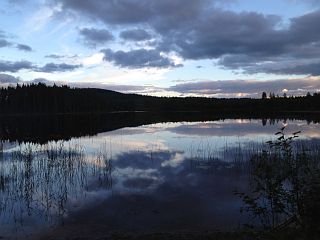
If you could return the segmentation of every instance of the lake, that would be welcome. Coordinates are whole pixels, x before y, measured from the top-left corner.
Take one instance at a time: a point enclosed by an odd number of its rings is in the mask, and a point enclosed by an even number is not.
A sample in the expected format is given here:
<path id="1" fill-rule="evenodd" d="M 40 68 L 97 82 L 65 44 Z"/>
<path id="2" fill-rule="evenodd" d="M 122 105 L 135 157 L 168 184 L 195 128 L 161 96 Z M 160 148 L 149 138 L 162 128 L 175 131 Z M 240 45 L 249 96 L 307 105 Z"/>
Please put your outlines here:
<path id="1" fill-rule="evenodd" d="M 266 141 L 273 140 L 277 137 L 275 133 L 284 126 L 286 134 L 301 131 L 298 140 L 312 146 L 320 141 L 320 129 L 317 121 L 298 119 L 246 119 L 242 118 L 181 121 L 141 121 L 136 117 L 125 126 L 122 118 L 96 122 L 89 120 L 84 121 L 80 118 L 68 120 L 68 124 L 52 122 L 47 123 L 23 120 L 2 122 L 2 136 L 0 159 L 0 236 L 7 238 L 27 238 L 57 228 L 76 226 L 94 226 L 98 229 L 103 226 L 106 231 L 132 231 L 139 232 L 196 230 L 194 231 L 232 230 L 237 229 L 245 223 L 248 217 L 246 213 L 240 213 L 242 201 L 234 192 L 248 192 L 250 188 L 247 164 L 250 157 L 256 150 L 264 146 Z"/>

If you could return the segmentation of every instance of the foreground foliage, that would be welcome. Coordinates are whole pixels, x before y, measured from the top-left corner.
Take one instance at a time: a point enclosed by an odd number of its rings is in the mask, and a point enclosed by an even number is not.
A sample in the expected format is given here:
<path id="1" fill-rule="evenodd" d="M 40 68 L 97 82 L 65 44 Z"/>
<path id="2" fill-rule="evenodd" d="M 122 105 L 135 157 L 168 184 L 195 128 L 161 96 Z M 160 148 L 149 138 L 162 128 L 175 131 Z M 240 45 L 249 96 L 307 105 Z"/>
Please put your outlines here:
<path id="1" fill-rule="evenodd" d="M 320 154 L 319 149 L 315 146 L 306 146 L 294 140 L 298 137 L 299 132 L 294 133 L 288 137 L 284 134 L 284 126 L 280 131 L 276 133 L 277 137 L 275 141 L 267 141 L 268 148 L 252 156 L 250 165 L 251 185 L 251 191 L 249 194 L 243 193 L 237 193 L 242 199 L 244 203 L 242 210 L 248 213 L 252 218 L 252 222 L 246 225 L 252 233 L 277 239 L 283 238 L 312 239 L 318 239 L 317 236 L 320 236 L 320 170 Z"/>

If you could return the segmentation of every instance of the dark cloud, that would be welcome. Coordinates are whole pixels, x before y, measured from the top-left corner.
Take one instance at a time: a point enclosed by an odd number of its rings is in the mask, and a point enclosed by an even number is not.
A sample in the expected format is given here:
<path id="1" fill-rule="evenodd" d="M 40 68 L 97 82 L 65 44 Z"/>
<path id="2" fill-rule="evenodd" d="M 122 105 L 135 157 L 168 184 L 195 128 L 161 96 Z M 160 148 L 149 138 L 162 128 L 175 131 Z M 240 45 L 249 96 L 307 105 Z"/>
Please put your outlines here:
<path id="1" fill-rule="evenodd" d="M 15 84 L 20 82 L 20 79 L 15 77 L 11 75 L 5 74 L 0 74 L 0 84 Z"/>
<path id="2" fill-rule="evenodd" d="M 185 59 L 220 59 L 219 64 L 224 67 L 231 69 L 239 69 L 249 73 L 263 72 L 270 73 L 286 74 L 291 73 L 290 69 L 298 66 L 299 70 L 296 74 L 307 74 L 318 75 L 318 71 L 314 71 L 314 66 L 320 62 L 319 54 L 320 50 L 320 35 L 315 23 L 320 21 L 320 11 L 316 11 L 297 18 L 292 19 L 288 29 L 279 29 L 280 18 L 273 16 L 267 16 L 255 13 L 239 13 L 230 12 L 216 11 L 203 22 L 196 26 L 192 27 L 193 32 L 189 29 L 184 29 L 173 32 L 173 31 L 164 38 L 162 49 L 169 51 L 170 49 L 175 48 Z"/>
<path id="3" fill-rule="evenodd" d="M 64 11 L 69 10 L 79 12 L 91 18 L 100 20 L 108 24 L 143 24 L 154 25 L 157 23 L 164 21 L 171 25 L 179 25 L 183 22 L 195 20 L 207 9 L 211 9 L 212 7 L 217 5 L 221 6 L 221 3 L 229 2 L 231 1 L 219 0 L 173 0 L 125 0 L 113 1 L 97 0 L 93 0 L 89 2 L 85 0 L 55 0 L 55 2 L 62 4 L 62 8 Z"/>
<path id="4" fill-rule="evenodd" d="M 275 16 L 265 16 L 261 14 L 253 13 L 237 13 L 218 10 L 214 10 L 203 15 L 194 23 L 190 26 L 179 29 L 173 29 L 161 23 L 160 28 L 165 34 L 161 48 L 168 51 L 173 49 L 186 59 L 211 59 L 218 58 L 226 54 L 239 54 L 239 53 L 268 55 L 283 52 L 280 45 L 274 45 L 275 39 L 272 33 L 274 28 L 279 22 L 279 18 Z"/>
<path id="5" fill-rule="evenodd" d="M 146 31 L 142 29 L 133 29 L 131 30 L 127 30 L 123 31 L 120 33 L 120 37 L 125 40 L 134 41 L 139 41 L 150 40 L 152 38 L 151 34 Z"/>
<path id="6" fill-rule="evenodd" d="M 12 38 L 5 32 L 1 30 L 0 30 L 0 48 L 7 47 L 14 47 L 18 49 L 18 50 L 25 51 L 32 51 L 32 48 L 29 46 L 25 44 L 16 43 L 9 40 L 8 39 Z"/>
<path id="7" fill-rule="evenodd" d="M 14 62 L 8 61 L 0 61 L 0 72 L 17 72 L 21 70 L 31 70 L 35 67 L 34 66 L 31 62 L 27 61 L 18 61 Z"/>
<path id="8" fill-rule="evenodd" d="M 107 30 L 103 29 L 88 28 L 84 28 L 79 31 L 83 38 L 85 44 L 92 47 L 103 44 L 114 39 L 114 38 L 111 32 Z"/>
<path id="9" fill-rule="evenodd" d="M 5 32 L 1 30 L 0 31 L 0 38 L 5 38 L 6 36 Z"/>
<path id="10" fill-rule="evenodd" d="M 297 43 L 307 43 L 318 42 L 320 39 L 320 33 L 316 24 L 315 23 L 319 22 L 320 18 L 320 10 L 316 10 L 318 11 L 311 12 L 300 17 L 295 18 L 291 19 L 291 23 L 288 34 L 290 38 L 288 42 Z"/>
<path id="11" fill-rule="evenodd" d="M 54 84 L 61 85 L 61 82 L 51 81 L 43 78 L 39 78 L 29 81 L 23 81 L 21 78 L 17 77 L 7 74 L 0 74 L 0 87 L 5 87 L 10 85 L 23 84 L 28 84 L 33 83 L 31 84 L 43 83 L 47 85 L 52 85 Z"/>
<path id="12" fill-rule="evenodd" d="M 185 59 L 218 59 L 220 66 L 231 69 L 238 69 L 250 73 L 263 72 L 267 73 L 273 72 L 275 67 L 268 63 L 272 62 L 277 64 L 276 73 L 281 74 L 289 74 L 297 65 L 299 69 L 298 74 L 308 74 L 317 75 L 319 71 L 314 71 L 314 66 L 320 62 L 319 54 L 320 50 L 320 32 L 317 25 L 320 21 L 320 9 L 289 20 L 285 28 L 281 17 L 273 15 L 266 15 L 253 12 L 240 12 L 227 11 L 216 6 L 222 1 L 198 0 L 161 0 L 125 0 L 113 1 L 95 0 L 90 2 L 82 0 L 55 0 L 62 4 L 63 11 L 80 13 L 93 19 L 99 20 L 109 25 L 111 24 L 127 26 L 134 26 L 140 29 L 150 29 L 158 38 L 156 49 L 163 52 L 175 52 Z M 129 40 L 133 33 L 123 33 L 125 39 Z M 245 62 L 232 60 L 232 65 L 230 58 L 235 58 L 241 60 L 245 58 Z M 307 2 L 317 2 L 311 0 Z"/>
<path id="13" fill-rule="evenodd" d="M 17 72 L 21 70 L 28 70 L 42 72 L 49 72 L 47 73 L 56 72 L 62 72 L 71 71 L 75 69 L 79 68 L 83 65 L 72 65 L 64 63 L 58 64 L 53 63 L 49 63 L 43 66 L 44 67 L 39 67 L 35 65 L 28 61 L 23 60 L 21 61 L 12 62 L 10 61 L 0 61 L 0 72 L 13 72 L 11 73 Z"/>
<path id="14" fill-rule="evenodd" d="M 12 43 L 4 39 L 0 39 L 0 48 L 6 47 L 10 47 L 12 44 Z"/>
<path id="15" fill-rule="evenodd" d="M 74 70 L 81 67 L 83 65 L 74 65 L 63 63 L 59 64 L 53 63 L 48 63 L 42 67 L 35 69 L 36 71 L 41 72 L 53 73 L 54 72 L 65 72 Z"/>
<path id="16" fill-rule="evenodd" d="M 168 25 L 177 24 L 179 25 L 183 22 L 188 21 L 192 22 L 196 17 L 202 14 L 203 10 L 211 7 L 216 2 L 220 2 L 222 1 L 202 0 L 174 0 L 176 1 L 168 0 L 164 0 L 160 1 L 156 0 L 126 0 L 114 1 L 94 0 L 89 2 L 85 0 L 56 0 L 54 1 L 62 4 L 62 9 L 65 11 L 69 10 L 79 12 L 91 18 L 100 20 L 108 24 L 146 24 L 152 26 L 164 21 L 166 22 L 162 24 L 170 24 Z"/>
<path id="17" fill-rule="evenodd" d="M 48 54 L 50 55 L 46 55 L 45 58 L 59 59 L 68 58 L 76 58 L 79 56 L 77 55 L 67 55 L 53 54 Z"/>
<path id="18" fill-rule="evenodd" d="M 31 52 L 32 50 L 33 49 L 29 46 L 24 44 L 18 44 L 17 43 L 16 48 L 23 51 Z"/>
<path id="19" fill-rule="evenodd" d="M 313 80 L 309 78 L 304 78 L 300 79 L 278 80 L 258 81 L 260 80 L 238 80 L 216 81 L 209 81 L 191 82 L 178 84 L 174 86 L 169 87 L 168 90 L 173 91 L 184 94 L 200 94 L 198 95 L 206 94 L 211 95 L 231 97 L 235 97 L 240 93 L 250 97 L 261 97 L 261 93 L 264 91 L 269 92 L 273 92 L 277 94 L 282 94 L 284 89 L 288 90 L 288 94 L 300 95 L 301 94 L 305 95 L 308 91 L 312 92 L 316 91 L 320 91 L 320 79 Z"/>
<path id="20" fill-rule="evenodd" d="M 31 52 L 32 50 L 33 49 L 29 46 L 24 44 L 15 44 L 12 42 L 8 41 L 5 39 L 0 39 L 0 48 L 5 47 L 13 47 L 13 46 L 17 49 L 22 51 Z"/>
<path id="21" fill-rule="evenodd" d="M 281 68 L 277 69 L 270 69 L 266 68 L 264 71 L 264 72 L 277 74 L 285 74 L 292 75 L 290 74 L 302 75 L 306 75 L 310 74 L 314 76 L 320 76 L 320 60 L 319 58 L 319 62 L 315 63 L 304 64 L 300 65 L 294 64 L 296 65 L 285 67 L 287 66 L 281 66 Z"/>
<path id="22" fill-rule="evenodd" d="M 281 57 L 266 57 L 262 59 L 258 57 L 241 54 L 242 55 L 227 55 L 222 57 L 218 62 L 218 64 L 222 65 L 224 68 L 236 70 L 241 70 L 248 74 L 263 72 L 263 73 L 280 74 L 285 74 L 289 75 L 293 74 L 300 75 L 307 75 L 320 76 L 319 66 L 320 68 L 320 59 L 317 55 L 315 58 L 304 58 L 300 59 Z M 316 50 L 312 55 L 317 52 Z"/>
<path id="23" fill-rule="evenodd" d="M 144 49 L 132 50 L 127 52 L 121 51 L 115 51 L 115 52 L 110 49 L 107 49 L 100 51 L 105 54 L 104 59 L 106 61 L 113 62 L 115 65 L 123 67 L 134 68 L 140 68 L 149 67 L 156 68 L 179 67 L 179 65 L 177 65 L 168 58 L 161 55 L 159 51 L 155 50 L 148 50 Z"/>
<path id="24" fill-rule="evenodd" d="M 149 4 L 154 1 L 143 0 L 139 1 L 123 0 L 119 1 L 113 1 L 95 0 L 91 1 L 81 0 L 56 0 L 61 3 L 64 9 L 69 9 L 79 11 L 84 14 L 95 19 L 101 20 L 107 23 L 134 23 L 145 22 L 151 17 L 152 11 Z"/>
<path id="25" fill-rule="evenodd" d="M 53 54 L 48 54 L 50 55 L 46 55 L 45 58 L 49 58 L 58 59 L 66 57 L 63 55 Z"/>
<path id="26" fill-rule="evenodd" d="M 34 84 L 43 83 L 47 85 L 51 86 L 55 84 L 57 85 L 61 85 L 65 84 L 65 83 L 57 81 L 53 81 L 43 78 L 37 78 L 32 80 L 26 81 L 18 77 L 13 76 L 8 74 L 1 74 L 0 72 L 0 85 L 1 87 L 5 87 L 9 85 L 13 85 L 20 84 L 20 85 L 25 84 Z"/>

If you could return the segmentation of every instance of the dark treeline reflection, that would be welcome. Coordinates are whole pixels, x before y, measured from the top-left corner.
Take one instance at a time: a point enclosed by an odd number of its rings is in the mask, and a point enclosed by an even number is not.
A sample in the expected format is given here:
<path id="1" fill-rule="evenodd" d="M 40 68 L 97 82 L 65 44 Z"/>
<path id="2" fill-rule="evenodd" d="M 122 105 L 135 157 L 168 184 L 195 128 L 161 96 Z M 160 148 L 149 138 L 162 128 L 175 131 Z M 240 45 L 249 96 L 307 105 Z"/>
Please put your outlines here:
<path id="1" fill-rule="evenodd" d="M 100 114 L 78 114 L 56 115 L 26 116 L 0 116 L 0 139 L 5 140 L 22 142 L 45 143 L 52 140 L 68 140 L 75 137 L 90 136 L 126 127 L 134 127 L 149 124 L 165 122 L 179 122 L 186 121 L 190 122 L 203 121 L 215 121 L 227 119 L 261 119 L 261 124 L 264 126 L 269 124 L 272 125 L 280 121 L 284 122 L 288 120 L 305 120 L 309 123 L 316 123 L 320 122 L 320 116 L 316 114 L 306 114 L 302 115 L 292 114 L 270 114 L 266 115 L 256 114 L 223 114 L 182 112 L 170 113 L 124 112 Z"/>

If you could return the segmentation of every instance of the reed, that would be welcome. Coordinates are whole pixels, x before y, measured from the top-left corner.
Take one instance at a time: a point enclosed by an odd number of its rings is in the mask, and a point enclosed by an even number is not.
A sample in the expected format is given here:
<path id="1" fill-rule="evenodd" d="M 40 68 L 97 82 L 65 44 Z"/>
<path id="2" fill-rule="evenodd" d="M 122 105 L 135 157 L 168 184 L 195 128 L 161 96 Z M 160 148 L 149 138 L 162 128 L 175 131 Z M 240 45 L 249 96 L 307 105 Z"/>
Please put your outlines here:
<path id="1" fill-rule="evenodd" d="M 3 159 L 0 163 L 0 224 L 16 224 L 22 227 L 27 216 L 34 217 L 50 224 L 61 222 L 68 212 L 68 203 L 70 199 L 79 199 L 85 197 L 86 190 L 92 181 L 96 179 L 107 188 L 112 188 L 112 177 L 111 173 L 112 169 L 111 159 L 106 150 L 99 150 L 93 163 L 89 161 L 89 157 L 85 153 L 84 147 L 77 143 L 72 145 L 66 145 L 62 140 L 57 142 L 51 142 L 44 145 L 31 144 L 27 143 L 19 145 L 16 150 L 4 155 Z"/>

